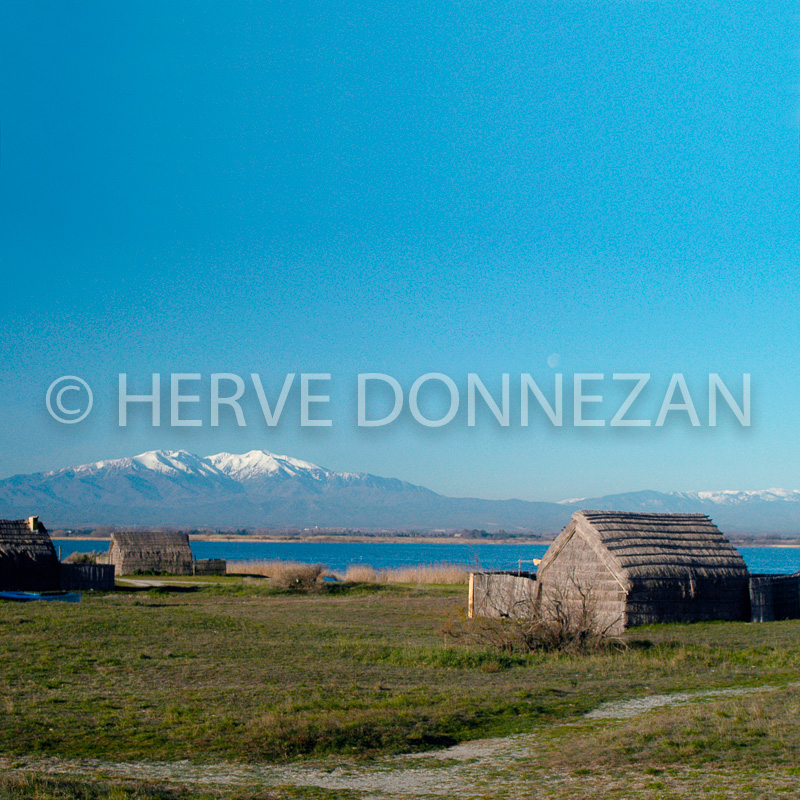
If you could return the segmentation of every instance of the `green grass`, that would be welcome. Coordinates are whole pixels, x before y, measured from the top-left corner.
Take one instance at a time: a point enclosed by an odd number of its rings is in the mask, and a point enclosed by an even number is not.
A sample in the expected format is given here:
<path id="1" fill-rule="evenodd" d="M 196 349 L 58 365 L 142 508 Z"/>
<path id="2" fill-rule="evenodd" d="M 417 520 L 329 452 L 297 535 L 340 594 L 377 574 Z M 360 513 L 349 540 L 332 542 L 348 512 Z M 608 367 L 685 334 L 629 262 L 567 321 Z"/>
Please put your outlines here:
<path id="1" fill-rule="evenodd" d="M 281 762 L 305 758 L 362 759 L 445 746 L 466 740 L 534 730 L 541 736 L 540 753 L 529 766 L 533 771 L 545 764 L 570 774 L 576 770 L 597 771 L 714 765 L 800 767 L 798 706 L 792 689 L 657 711 L 634 720 L 588 723 L 581 716 L 605 701 L 669 692 L 762 685 L 785 687 L 797 677 L 800 666 L 800 622 L 754 625 L 739 623 L 653 626 L 628 633 L 626 649 L 579 656 L 552 654 L 501 654 L 448 641 L 442 631 L 460 612 L 466 602 L 464 587 L 354 586 L 335 584 L 318 593 L 275 592 L 261 582 L 230 578 L 185 592 L 164 588 L 84 596 L 82 603 L 0 603 L 0 755 L 118 760 Z M 5 794 L 0 797 L 179 798 L 181 794 L 146 794 L 151 788 L 123 788 L 71 787 L 51 793 Z M 641 774 L 655 785 L 663 776 Z"/>
<path id="2" fill-rule="evenodd" d="M 188 789 L 157 785 L 141 781 L 116 781 L 33 774 L 23 775 L 0 775 L 0 800 L 222 800 L 296 800 L 356 800 L 361 794 L 347 791 L 332 791 L 310 787 L 275 787 L 267 791 L 231 790 Z"/>

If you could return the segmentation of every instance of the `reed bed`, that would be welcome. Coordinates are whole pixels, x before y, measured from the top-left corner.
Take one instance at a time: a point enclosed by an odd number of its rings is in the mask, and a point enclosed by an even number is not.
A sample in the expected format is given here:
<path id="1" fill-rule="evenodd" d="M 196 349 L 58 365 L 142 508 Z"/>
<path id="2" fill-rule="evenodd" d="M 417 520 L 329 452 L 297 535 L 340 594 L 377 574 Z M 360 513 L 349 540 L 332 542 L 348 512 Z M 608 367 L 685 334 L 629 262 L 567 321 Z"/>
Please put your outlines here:
<path id="1" fill-rule="evenodd" d="M 344 580 L 349 582 L 372 583 L 399 583 L 460 585 L 468 583 L 469 573 L 463 566 L 449 563 L 441 563 L 429 565 L 420 565 L 388 569 L 378 569 L 365 565 L 350 565 L 345 572 Z"/>
<path id="2" fill-rule="evenodd" d="M 227 574 L 254 575 L 270 578 L 277 587 L 289 587 L 293 585 L 313 583 L 325 576 L 335 577 L 346 582 L 380 584 L 395 583 L 418 584 L 459 585 L 468 583 L 469 573 L 467 569 L 460 565 L 449 563 L 378 569 L 368 565 L 350 565 L 345 572 L 335 572 L 320 564 L 312 565 L 299 562 L 275 560 L 254 560 L 250 561 L 227 561 Z"/>

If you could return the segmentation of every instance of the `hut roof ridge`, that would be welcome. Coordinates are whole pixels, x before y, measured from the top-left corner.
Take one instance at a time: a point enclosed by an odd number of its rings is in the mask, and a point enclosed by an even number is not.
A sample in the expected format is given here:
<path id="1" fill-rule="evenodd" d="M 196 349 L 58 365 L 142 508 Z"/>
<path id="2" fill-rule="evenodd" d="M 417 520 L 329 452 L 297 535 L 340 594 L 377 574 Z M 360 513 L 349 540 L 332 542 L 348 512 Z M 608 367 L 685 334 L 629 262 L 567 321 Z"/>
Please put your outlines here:
<path id="1" fill-rule="evenodd" d="M 741 555 L 724 536 L 707 515 L 699 513 L 685 514 L 670 514 L 623 512 L 603 510 L 582 510 L 574 512 L 573 519 L 584 536 L 594 535 L 628 577 L 670 575 L 690 570 L 702 574 L 747 574 L 747 568 Z"/>

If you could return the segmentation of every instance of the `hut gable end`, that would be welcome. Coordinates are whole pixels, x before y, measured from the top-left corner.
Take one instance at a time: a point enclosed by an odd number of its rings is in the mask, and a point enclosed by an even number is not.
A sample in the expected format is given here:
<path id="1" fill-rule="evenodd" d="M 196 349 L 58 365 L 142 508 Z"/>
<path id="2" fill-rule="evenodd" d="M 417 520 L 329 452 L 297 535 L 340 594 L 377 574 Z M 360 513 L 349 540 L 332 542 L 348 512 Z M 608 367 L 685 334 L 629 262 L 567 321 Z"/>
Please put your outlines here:
<path id="1" fill-rule="evenodd" d="M 557 551 L 545 555 L 537 573 L 539 585 L 539 598 L 538 613 L 543 620 L 559 625 L 565 624 L 579 628 L 587 626 L 598 631 L 618 633 L 624 628 L 625 602 L 628 588 L 624 574 L 611 555 L 603 549 L 596 535 L 590 530 L 584 530 L 579 520 L 573 520 L 551 549 Z"/>
<path id="2" fill-rule="evenodd" d="M 590 568 L 595 571 L 600 564 L 608 572 L 611 578 L 625 591 L 629 588 L 626 574 L 622 566 L 611 551 L 604 546 L 596 532 L 576 515 L 560 534 L 545 554 L 540 565 L 537 574 L 541 581 L 552 568 L 562 574 L 569 564 L 569 569 L 574 573 L 576 569 L 582 571 L 586 569 L 587 550 L 591 552 L 589 557 L 599 563 Z"/>

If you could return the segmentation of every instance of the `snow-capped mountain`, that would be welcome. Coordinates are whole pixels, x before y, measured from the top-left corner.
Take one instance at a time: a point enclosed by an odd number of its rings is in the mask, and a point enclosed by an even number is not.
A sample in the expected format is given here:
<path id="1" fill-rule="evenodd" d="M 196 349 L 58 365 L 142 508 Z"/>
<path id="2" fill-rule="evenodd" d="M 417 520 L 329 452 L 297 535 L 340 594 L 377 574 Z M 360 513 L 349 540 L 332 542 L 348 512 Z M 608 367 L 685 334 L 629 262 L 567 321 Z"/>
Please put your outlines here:
<path id="1" fill-rule="evenodd" d="M 305 461 L 257 449 L 241 455 L 221 453 L 203 457 L 181 450 L 173 451 L 157 450 L 126 458 L 99 461 L 70 468 L 29 475 L 19 475 L 0 481 L 0 517 L 25 516 L 36 512 L 51 525 L 74 527 L 93 524 L 190 525 L 225 527 L 335 525 L 389 526 L 397 518 L 397 527 L 415 523 L 414 503 L 440 497 L 431 491 L 399 480 L 360 473 L 332 471 Z"/>
<path id="2" fill-rule="evenodd" d="M 598 498 L 584 498 L 561 501 L 564 505 L 580 505 L 584 507 L 590 507 L 592 503 L 612 500 L 623 505 L 632 503 L 644 507 L 649 506 L 653 511 L 658 507 L 668 508 L 675 511 L 686 510 L 700 505 L 704 508 L 725 507 L 759 506 L 764 503 L 787 504 L 800 503 L 800 490 L 792 490 L 774 488 L 762 490 L 735 490 L 672 492 L 666 493 L 646 491 L 615 495 L 608 495 Z"/>
<path id="3" fill-rule="evenodd" d="M 685 493 L 685 496 L 695 498 L 702 502 L 709 502 L 721 505 L 734 505 L 756 501 L 771 502 L 800 502 L 800 490 L 792 490 L 773 488 L 772 489 L 749 491 L 728 490 L 718 491 L 705 491 Z"/>
<path id="4" fill-rule="evenodd" d="M 648 491 L 566 500 L 560 503 L 446 497 L 405 481 L 356 472 L 336 472 L 303 460 L 258 449 L 240 455 L 224 452 L 203 457 L 184 451 L 155 450 L 127 458 L 103 460 L 70 468 L 0 479 L 0 517 L 25 517 L 36 513 L 51 527 L 78 527 L 92 525 L 167 525 L 229 528 L 302 526 L 384 528 L 437 528 L 520 529 L 548 533 L 558 532 L 577 508 L 601 508 L 632 511 L 708 513 L 725 532 L 800 535 L 800 490 L 659 492 Z"/>

